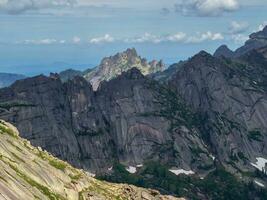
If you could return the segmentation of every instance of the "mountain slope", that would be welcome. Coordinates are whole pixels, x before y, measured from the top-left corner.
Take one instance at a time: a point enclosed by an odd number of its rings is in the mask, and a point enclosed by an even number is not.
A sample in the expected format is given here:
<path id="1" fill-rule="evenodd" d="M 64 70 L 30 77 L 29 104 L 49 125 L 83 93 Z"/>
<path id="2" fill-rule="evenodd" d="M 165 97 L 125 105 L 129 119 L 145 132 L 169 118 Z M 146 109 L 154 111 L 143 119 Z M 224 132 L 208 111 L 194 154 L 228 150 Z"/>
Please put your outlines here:
<path id="1" fill-rule="evenodd" d="M 216 51 L 215 50 L 214 56 L 218 58 L 222 57 L 222 56 L 226 58 L 237 58 L 241 57 L 246 54 L 253 50 L 259 49 L 262 47 L 267 46 L 267 26 L 261 31 L 260 31 L 253 33 L 249 36 L 249 38 L 245 43 L 244 45 L 234 51 L 231 50 L 225 45 L 220 46 Z"/>
<path id="2" fill-rule="evenodd" d="M 258 32 L 256 32 L 250 35 L 248 41 L 246 41 L 245 45 L 239 48 L 235 51 L 235 57 L 239 57 L 250 51 L 254 49 L 257 49 L 267 45 L 267 26 L 265 26 L 263 30 Z"/>
<path id="3" fill-rule="evenodd" d="M 202 124 L 205 141 L 210 147 L 220 162 L 226 166 L 228 170 L 236 172 L 253 171 L 254 167 L 250 164 L 256 162 L 259 157 L 267 159 L 267 151 L 266 147 L 267 139 L 267 114 L 267 95 L 266 91 L 260 82 L 262 74 L 266 74 L 266 68 L 257 58 L 258 65 L 251 65 L 234 61 L 217 59 L 205 52 L 200 52 L 184 65 L 176 74 L 170 83 L 192 108 L 200 113 L 202 120 Z M 258 73 L 257 70 L 264 70 Z"/>
<path id="4" fill-rule="evenodd" d="M 83 72 L 82 74 L 82 71 L 75 70 L 71 69 L 67 69 L 67 70 L 60 72 L 59 75 L 62 81 L 65 82 L 72 79 L 76 76 L 82 76 Z"/>
<path id="5" fill-rule="evenodd" d="M 15 74 L 5 73 L 0 73 L 0 88 L 9 86 L 17 80 L 23 79 L 26 78 L 24 75 Z"/>
<path id="6" fill-rule="evenodd" d="M 234 52 L 227 47 L 226 45 L 223 45 L 221 46 L 215 51 L 214 56 L 215 57 L 219 58 L 223 56 L 224 57 L 228 58 L 232 58 L 234 56 Z"/>
<path id="7" fill-rule="evenodd" d="M 154 60 L 148 63 L 147 64 L 147 60 L 138 56 L 136 51 L 133 47 L 133 49 L 127 49 L 125 52 L 119 53 L 113 56 L 104 58 L 101 62 L 101 64 L 92 70 L 84 74 L 85 79 L 89 81 L 92 85 L 94 90 L 98 90 L 97 89 L 100 83 L 104 80 L 108 81 L 124 72 L 125 72 L 132 68 L 136 68 L 140 70 L 141 71 L 143 75 L 145 75 L 161 71 L 164 69 L 164 65 L 161 60 L 158 62 Z"/>
<path id="8" fill-rule="evenodd" d="M 96 93 L 87 81 L 81 77 L 77 77 L 63 84 L 58 77 L 54 75 L 49 77 L 40 76 L 20 81 L 8 88 L 0 90 L 0 117 L 16 125 L 23 137 L 31 141 L 33 145 L 40 146 L 62 159 L 66 160 L 76 166 L 99 173 L 107 171 L 116 160 L 128 166 L 137 166 L 150 159 L 154 159 L 173 167 L 188 170 L 192 169 L 198 171 L 198 166 L 205 165 L 213 166 L 213 161 L 200 136 L 200 132 L 194 123 L 196 117 L 178 96 L 167 88 L 143 76 L 135 67 L 108 82 L 104 82 Z M 200 150 L 202 154 L 192 154 L 193 146 Z"/>
<path id="9" fill-rule="evenodd" d="M 48 153 L 39 148 L 35 148 L 26 140 L 20 138 L 15 127 L 1 120 L 0 125 L 0 198 L 8 200 L 34 199 L 51 200 L 76 200 L 86 199 L 91 200 L 122 199 L 147 199 L 164 200 L 179 199 L 169 196 L 162 196 L 156 191 L 143 189 L 128 185 L 113 184 L 97 180 L 93 178 L 86 172 L 74 168 L 67 163 L 55 158 Z"/>

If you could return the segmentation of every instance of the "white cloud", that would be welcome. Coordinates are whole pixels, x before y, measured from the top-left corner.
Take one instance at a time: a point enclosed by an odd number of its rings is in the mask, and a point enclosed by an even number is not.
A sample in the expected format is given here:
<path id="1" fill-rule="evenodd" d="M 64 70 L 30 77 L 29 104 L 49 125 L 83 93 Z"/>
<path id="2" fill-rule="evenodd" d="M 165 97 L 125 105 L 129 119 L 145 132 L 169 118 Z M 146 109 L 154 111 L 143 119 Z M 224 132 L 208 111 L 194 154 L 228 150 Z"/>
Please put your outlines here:
<path id="1" fill-rule="evenodd" d="M 229 32 L 232 34 L 237 34 L 242 33 L 246 31 L 247 31 L 247 30 L 249 26 L 250 25 L 246 22 L 242 22 L 232 21 L 229 28 Z"/>
<path id="2" fill-rule="evenodd" d="M 219 16 L 226 12 L 232 12 L 238 9 L 239 8 L 239 4 L 237 0 L 181 0 L 179 3 L 175 4 L 176 13 L 177 12 L 181 13 L 184 15 L 188 15 L 207 16 Z"/>
<path id="3" fill-rule="evenodd" d="M 195 35 L 187 35 L 186 33 L 182 32 L 178 32 L 174 34 L 162 35 L 154 35 L 150 33 L 146 33 L 143 35 L 138 37 L 130 38 L 116 38 L 116 39 L 109 34 L 105 34 L 104 36 L 97 37 L 89 39 L 89 43 L 94 44 L 111 43 L 117 41 L 117 42 L 126 43 L 154 43 L 156 44 L 164 42 L 181 43 L 199 43 L 207 41 L 211 41 L 222 40 L 224 39 L 224 36 L 220 33 L 215 33 L 208 31 L 209 32 L 202 33 L 198 33 Z M 28 39 L 21 42 L 16 42 L 16 44 L 30 44 L 39 45 L 62 44 L 82 44 L 82 40 L 79 36 L 75 36 L 71 39 L 70 40 L 58 39 L 60 40 L 48 38 L 38 40 L 32 39 Z"/>
<path id="4" fill-rule="evenodd" d="M 48 45 L 58 43 L 65 43 L 65 41 L 63 40 L 57 41 L 56 39 L 52 39 L 46 38 L 48 39 L 34 40 L 26 40 L 22 42 L 18 42 L 20 43 L 27 44 L 42 45 Z"/>
<path id="5" fill-rule="evenodd" d="M 71 6 L 77 3 L 77 1 L 75 0 L 0 0 L 0 11 L 3 11 L 9 14 L 19 14 L 25 12 L 29 10 L 37 10 L 46 8 L 57 7 L 62 7 Z"/>
<path id="6" fill-rule="evenodd" d="M 189 43 L 200 43 L 206 41 L 210 41 L 223 40 L 224 38 L 224 36 L 220 33 L 213 33 L 209 31 L 205 33 L 200 33 L 195 36 L 192 36 L 188 38 L 186 42 Z"/>
<path id="7" fill-rule="evenodd" d="M 222 34 L 220 33 L 213 33 L 209 31 L 204 33 L 199 33 L 196 35 L 190 36 L 183 32 L 179 32 L 175 34 L 162 36 L 159 36 L 148 33 L 146 33 L 142 36 L 134 38 L 129 38 L 124 40 L 124 42 L 129 43 L 143 43 L 148 42 L 152 43 L 171 42 L 190 43 L 200 43 L 206 41 L 210 41 L 223 40 L 224 38 Z"/>
<path id="8" fill-rule="evenodd" d="M 236 44 L 245 44 L 243 43 L 249 39 L 250 38 L 246 35 L 240 34 L 235 34 L 237 35 L 232 35 L 232 38 Z"/>
<path id="9" fill-rule="evenodd" d="M 266 25 L 267 27 L 267 21 L 264 21 L 263 23 L 259 25 L 258 30 L 258 31 L 262 31 L 265 27 Z"/>
<path id="10" fill-rule="evenodd" d="M 132 38 L 128 38 L 124 40 L 124 42 L 129 43 L 145 43 L 145 42 L 160 43 L 162 40 L 163 39 L 159 36 L 154 35 L 149 33 L 145 33 L 143 36 Z"/>
<path id="11" fill-rule="evenodd" d="M 114 42 L 115 40 L 111 35 L 107 34 L 106 33 L 103 37 L 99 37 L 90 39 L 90 43 L 95 44 L 103 43 L 107 43 Z"/>
<path id="12" fill-rule="evenodd" d="M 185 33 L 181 32 L 180 32 L 178 33 L 177 33 L 173 35 L 171 35 L 167 37 L 167 41 L 177 42 L 184 41 L 187 35 Z"/>
<path id="13" fill-rule="evenodd" d="M 74 36 L 72 40 L 73 43 L 76 44 L 80 43 L 81 41 L 81 40 L 78 36 Z"/>

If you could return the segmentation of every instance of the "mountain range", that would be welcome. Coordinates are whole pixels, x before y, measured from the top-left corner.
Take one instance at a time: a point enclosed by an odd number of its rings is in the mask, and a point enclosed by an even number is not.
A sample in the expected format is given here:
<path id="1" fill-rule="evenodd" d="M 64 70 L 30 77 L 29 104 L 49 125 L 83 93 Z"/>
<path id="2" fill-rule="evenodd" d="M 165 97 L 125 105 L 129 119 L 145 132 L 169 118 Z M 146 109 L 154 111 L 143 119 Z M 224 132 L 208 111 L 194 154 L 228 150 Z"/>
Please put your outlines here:
<path id="1" fill-rule="evenodd" d="M 22 137 L 30 141 L 35 146 L 39 146 L 49 152 L 54 156 L 66 161 L 76 167 L 97 175 L 97 178 L 114 182 L 127 183 L 158 190 L 162 193 L 190 199 L 267 199 L 267 178 L 266 174 L 267 154 L 267 43 L 267 26 L 262 31 L 252 34 L 244 46 L 235 51 L 229 50 L 227 46 L 220 46 L 213 56 L 203 50 L 186 61 L 175 63 L 165 70 L 162 61 L 153 61 L 149 63 L 138 55 L 135 49 L 128 49 L 124 52 L 103 59 L 100 65 L 93 69 L 83 72 L 69 70 L 60 74 L 52 74 L 48 77 L 42 75 L 17 81 L 9 87 L 0 90 L 0 118 L 16 126 Z"/>
<path id="2" fill-rule="evenodd" d="M 4 73 L 0 73 L 0 88 L 6 87 L 9 86 L 17 80 L 24 79 L 26 78 L 26 76 L 18 74 Z"/>

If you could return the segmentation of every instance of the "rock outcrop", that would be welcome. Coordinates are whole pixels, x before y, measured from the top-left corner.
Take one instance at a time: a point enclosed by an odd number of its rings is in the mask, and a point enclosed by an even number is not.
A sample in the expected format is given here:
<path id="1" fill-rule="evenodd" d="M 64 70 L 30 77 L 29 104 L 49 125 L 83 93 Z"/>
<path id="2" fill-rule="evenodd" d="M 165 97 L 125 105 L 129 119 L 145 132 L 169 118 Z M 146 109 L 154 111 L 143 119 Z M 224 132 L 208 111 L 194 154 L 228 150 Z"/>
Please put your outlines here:
<path id="1" fill-rule="evenodd" d="M 134 48 L 132 49 L 128 49 L 124 52 L 120 53 L 117 53 L 116 55 L 104 58 L 101 62 L 101 64 L 92 70 L 88 72 L 84 73 L 84 78 L 89 81 L 92 85 L 94 90 L 97 90 L 98 87 L 101 82 L 105 80 L 108 81 L 127 71 L 132 68 L 136 68 L 140 70 L 143 75 L 145 75 L 153 73 L 164 70 L 164 65 L 162 61 L 157 62 L 159 61 L 154 60 L 148 63 L 146 59 L 139 57 L 135 49 Z"/>
<path id="2" fill-rule="evenodd" d="M 207 145 L 209 145 L 216 156 L 228 169 L 244 171 L 249 170 L 253 170 L 250 162 L 255 162 L 257 157 L 262 157 L 266 158 L 267 152 L 266 146 L 267 140 L 267 105 L 266 80 L 266 63 L 263 57 L 260 59 L 252 52 L 245 56 L 240 62 L 215 58 L 207 53 L 202 51 L 186 63 L 176 74 L 170 82 L 170 85 L 176 89 L 176 90 L 194 110 L 200 113 L 201 119 L 202 132 Z"/>
<path id="3" fill-rule="evenodd" d="M 158 191 L 140 188 L 125 184 L 113 184 L 94 179 L 91 174 L 82 170 L 75 169 L 69 164 L 54 157 L 50 154 L 42 149 L 31 146 L 30 142 L 24 139 L 20 138 L 17 129 L 10 124 L 0 120 L 0 199 L 11 200 L 18 200 L 25 199 L 29 200 L 33 199 L 52 200 L 76 200 L 80 199 L 89 200 L 122 200 L 126 199 L 147 200 L 178 200 L 180 199 L 170 196 L 163 196 Z"/>
<path id="4" fill-rule="evenodd" d="M 232 58 L 234 56 L 234 52 L 227 47 L 226 45 L 224 45 L 220 46 L 216 51 L 215 50 L 214 57 L 221 58 L 219 57 Z"/>
<path id="5" fill-rule="evenodd" d="M 83 77 L 77 77 L 63 84 L 57 75 L 51 75 L 50 77 L 40 76 L 19 81 L 10 87 L 0 90 L 0 117 L 16 125 L 24 138 L 29 139 L 33 145 L 40 146 L 54 155 L 75 165 L 93 172 L 100 172 L 105 171 L 118 161 L 128 166 L 136 166 L 150 159 L 157 160 L 164 164 L 189 170 L 198 170 L 199 165 L 213 165 L 213 162 L 205 145 L 200 136 L 200 132 L 194 122 L 195 115 L 174 92 L 152 80 L 143 76 L 138 69 L 134 68 L 107 82 L 102 82 L 98 91 L 94 91 L 89 83 Z M 191 154 L 196 148 L 203 153 Z"/>
<path id="6" fill-rule="evenodd" d="M 248 40 L 246 41 L 244 45 L 234 51 L 231 50 L 225 45 L 220 46 L 216 51 L 215 50 L 214 56 L 218 58 L 223 56 L 227 58 L 238 58 L 248 53 L 253 50 L 259 49 L 263 47 L 267 46 L 267 25 L 262 31 L 256 32 L 250 35 Z"/>
<path id="7" fill-rule="evenodd" d="M 83 74 L 83 72 L 78 70 L 70 69 L 66 69 L 68 70 L 65 70 L 59 73 L 59 75 L 62 81 L 65 82 L 72 79 L 76 76 L 82 76 Z"/>

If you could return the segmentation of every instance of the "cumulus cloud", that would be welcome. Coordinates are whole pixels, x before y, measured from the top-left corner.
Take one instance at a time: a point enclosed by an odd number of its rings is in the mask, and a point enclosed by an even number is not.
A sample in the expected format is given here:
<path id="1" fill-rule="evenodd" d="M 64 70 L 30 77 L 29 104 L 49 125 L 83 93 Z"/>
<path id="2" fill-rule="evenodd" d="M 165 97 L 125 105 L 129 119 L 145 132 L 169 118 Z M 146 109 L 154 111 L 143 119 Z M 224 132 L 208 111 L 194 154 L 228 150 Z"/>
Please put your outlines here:
<path id="1" fill-rule="evenodd" d="M 201 16 L 219 16 L 226 12 L 232 12 L 238 9 L 239 8 L 239 4 L 237 0 L 181 0 L 179 3 L 175 4 L 175 8 L 176 12 L 180 13 L 185 16 L 190 15 L 190 16 L 194 15 Z"/>
<path id="2" fill-rule="evenodd" d="M 210 41 L 223 40 L 224 38 L 224 36 L 220 33 L 213 33 L 209 31 L 204 33 L 199 33 L 195 36 L 193 36 L 189 37 L 186 41 L 188 43 L 200 43 L 206 41 Z"/>
<path id="3" fill-rule="evenodd" d="M 184 41 L 185 40 L 187 35 L 185 33 L 181 32 L 180 32 L 178 33 L 177 33 L 173 35 L 169 35 L 166 40 L 169 41 L 173 42 L 177 42 Z"/>
<path id="4" fill-rule="evenodd" d="M 149 33 L 145 33 L 145 34 L 139 37 L 132 38 L 128 38 L 124 40 L 124 42 L 129 43 L 142 43 L 146 42 L 159 43 L 162 41 L 162 38 L 159 36 L 154 35 Z"/>
<path id="5" fill-rule="evenodd" d="M 56 7 L 60 7 L 71 6 L 77 3 L 77 1 L 75 0 L 0 0 L 0 11 L 5 12 L 9 14 L 19 14 L 25 12 L 29 10 L 37 10 L 47 8 Z"/>
<path id="6" fill-rule="evenodd" d="M 229 33 L 234 34 L 239 34 L 244 32 L 247 31 L 247 30 L 249 26 L 250 25 L 246 22 L 242 22 L 232 21 L 229 28 L 227 29 L 229 29 Z"/>
<path id="7" fill-rule="evenodd" d="M 115 38 L 110 35 L 111 34 L 106 34 L 103 36 L 93 38 L 89 39 L 89 43 L 92 44 L 100 44 L 116 42 L 125 43 L 152 43 L 156 44 L 164 42 L 181 43 L 199 43 L 207 41 L 211 41 L 222 40 L 224 39 L 224 36 L 220 33 L 214 33 L 210 31 L 209 31 L 202 33 L 198 33 L 194 35 L 187 35 L 186 33 L 182 32 L 178 32 L 174 34 L 162 35 L 155 35 L 150 33 L 146 33 L 143 35 L 137 37 L 121 38 Z M 18 44 L 27 44 L 40 45 L 63 44 L 85 44 L 87 43 L 82 43 L 82 39 L 78 36 L 74 36 L 73 38 L 69 40 L 65 40 L 61 39 L 62 40 L 52 39 L 51 38 L 36 40 L 25 40 L 21 42 L 15 42 Z"/>
<path id="8" fill-rule="evenodd" d="M 56 39 L 52 39 L 46 38 L 48 39 L 34 40 L 26 40 L 22 42 L 18 42 L 20 43 L 27 44 L 42 45 L 48 45 L 57 43 L 61 43 L 61 44 L 65 43 L 65 40 L 63 40 L 57 41 Z"/>
<path id="9" fill-rule="evenodd" d="M 267 21 L 264 21 L 263 23 L 259 25 L 258 30 L 258 31 L 262 31 L 265 27 L 266 25 L 267 27 Z"/>
<path id="10" fill-rule="evenodd" d="M 159 36 L 148 33 L 146 33 L 142 36 L 130 39 L 123 40 L 126 42 L 129 43 L 143 43 L 148 42 L 152 43 L 169 42 L 189 43 L 200 43 L 206 41 L 210 41 L 223 40 L 224 38 L 222 34 L 220 33 L 213 33 L 209 31 L 204 33 L 199 33 L 196 35 L 190 36 L 183 32 L 179 32 L 175 34 L 169 35 Z"/>
<path id="11" fill-rule="evenodd" d="M 243 43 L 249 39 L 250 38 L 246 35 L 240 34 L 235 34 L 237 35 L 232 35 L 232 37 L 233 41 L 237 44 L 245 44 Z"/>
<path id="12" fill-rule="evenodd" d="M 114 42 L 115 40 L 111 35 L 107 34 L 106 34 L 102 37 L 98 37 L 90 39 L 90 40 L 89 42 L 93 44 L 106 43 Z"/>
<path id="13" fill-rule="evenodd" d="M 72 40 L 73 43 L 76 44 L 80 43 L 81 41 L 81 40 L 78 36 L 74 36 Z"/>

